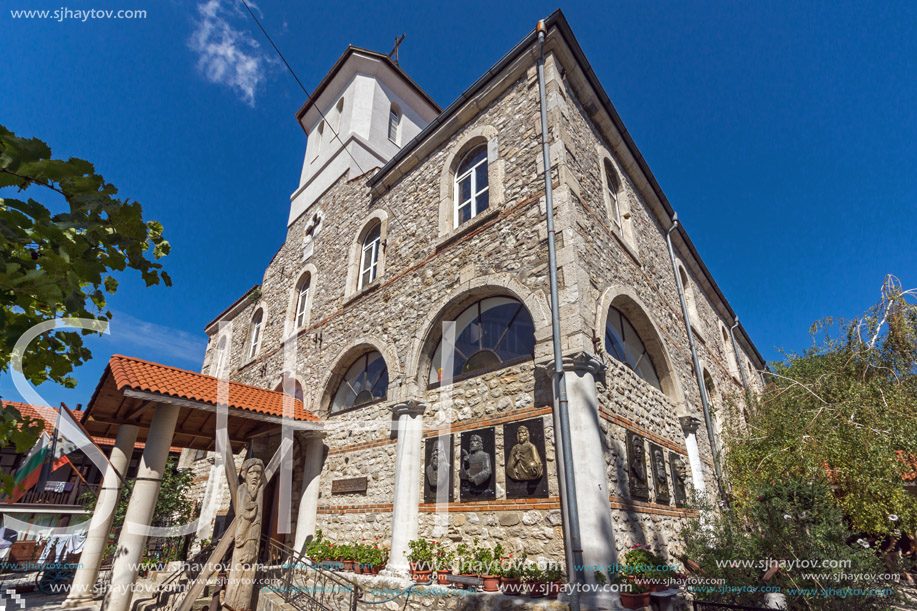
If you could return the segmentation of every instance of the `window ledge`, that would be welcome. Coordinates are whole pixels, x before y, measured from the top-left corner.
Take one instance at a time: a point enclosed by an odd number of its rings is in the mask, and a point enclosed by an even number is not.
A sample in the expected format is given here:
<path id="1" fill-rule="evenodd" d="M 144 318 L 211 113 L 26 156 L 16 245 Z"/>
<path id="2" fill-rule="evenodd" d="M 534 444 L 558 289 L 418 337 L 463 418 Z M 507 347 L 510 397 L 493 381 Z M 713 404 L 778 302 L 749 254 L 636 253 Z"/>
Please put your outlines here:
<path id="1" fill-rule="evenodd" d="M 369 284 L 360 289 L 344 300 L 343 307 L 348 307 L 357 301 L 361 298 L 374 292 L 380 288 L 382 284 L 379 276 Z"/>
<path id="2" fill-rule="evenodd" d="M 702 332 L 699 328 L 695 321 L 691 321 L 690 325 L 693 333 L 696 339 L 700 341 L 702 344 L 706 345 L 706 341 Z"/>
<path id="3" fill-rule="evenodd" d="M 614 223 L 611 232 L 614 237 L 619 244 L 637 265 L 643 267 L 635 249 L 625 240 L 620 230 Z"/>
<path id="4" fill-rule="evenodd" d="M 437 253 L 454 243 L 460 240 L 470 233 L 489 221 L 495 219 L 499 213 L 498 207 L 494 206 L 482 213 L 475 216 L 441 238 L 435 247 Z"/>

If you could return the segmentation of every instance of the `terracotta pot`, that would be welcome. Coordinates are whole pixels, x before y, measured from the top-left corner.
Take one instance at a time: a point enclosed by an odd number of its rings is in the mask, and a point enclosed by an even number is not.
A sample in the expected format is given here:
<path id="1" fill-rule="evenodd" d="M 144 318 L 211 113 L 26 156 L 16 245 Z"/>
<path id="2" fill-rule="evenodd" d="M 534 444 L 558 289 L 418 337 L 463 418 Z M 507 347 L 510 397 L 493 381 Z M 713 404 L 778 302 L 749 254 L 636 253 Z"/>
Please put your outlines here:
<path id="1" fill-rule="evenodd" d="M 471 589 L 471 590 L 475 589 L 475 586 L 471 585 L 461 584 L 456 584 L 458 588 L 465 589 Z M 465 577 L 475 577 L 478 575 L 472 574 L 461 574 L 460 572 L 460 576 Z"/>
<path id="2" fill-rule="evenodd" d="M 500 577 L 495 575 L 481 575 L 483 582 L 483 590 L 487 592 L 495 592 L 499 591 Z"/>
<path id="3" fill-rule="evenodd" d="M 513 578 L 501 577 L 501 589 L 504 594 L 517 595 L 522 595 L 524 590 L 521 582 L 521 578 Z"/>
<path id="4" fill-rule="evenodd" d="M 412 571 L 412 577 L 415 582 L 419 584 L 426 584 L 430 582 L 432 570 L 426 570 L 424 571 Z"/>
<path id="5" fill-rule="evenodd" d="M 437 570 L 437 583 L 440 585 L 448 585 L 446 578 L 447 576 L 452 574 L 451 570 L 445 569 L 443 570 Z"/>
<path id="6" fill-rule="evenodd" d="M 372 575 L 378 575 L 380 571 L 384 568 L 384 565 L 374 565 L 376 566 L 372 566 L 370 570 Z"/>
<path id="7" fill-rule="evenodd" d="M 649 592 L 638 594 L 623 592 L 619 593 L 622 605 L 627 609 L 639 609 L 650 605 L 650 594 Z"/>
<path id="8" fill-rule="evenodd" d="M 532 598 L 538 598 L 545 597 L 548 593 L 549 584 L 545 582 L 532 582 L 526 584 L 526 593 Z"/>
<path id="9" fill-rule="evenodd" d="M 546 584 L 547 597 L 552 600 L 556 600 L 563 586 L 563 581 L 556 581 L 554 582 L 550 582 Z"/>

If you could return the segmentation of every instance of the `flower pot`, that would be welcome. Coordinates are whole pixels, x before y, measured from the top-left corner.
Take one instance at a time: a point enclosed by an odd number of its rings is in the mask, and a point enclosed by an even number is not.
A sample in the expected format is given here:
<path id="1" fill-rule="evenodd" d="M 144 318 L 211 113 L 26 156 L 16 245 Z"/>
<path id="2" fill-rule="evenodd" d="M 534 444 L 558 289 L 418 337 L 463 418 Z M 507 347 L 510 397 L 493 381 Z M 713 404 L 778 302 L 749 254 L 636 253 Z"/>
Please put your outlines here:
<path id="1" fill-rule="evenodd" d="M 501 589 L 504 594 L 515 595 L 522 595 L 523 591 L 523 587 L 521 582 L 521 578 L 511 578 L 503 577 L 501 580 Z"/>
<path id="2" fill-rule="evenodd" d="M 474 590 L 475 586 L 471 585 L 461 584 L 456 584 L 456 586 L 462 589 L 467 589 Z M 476 577 L 477 575 L 470 573 L 466 573 L 464 574 L 460 573 L 460 576 L 465 577 Z"/>
<path id="3" fill-rule="evenodd" d="M 483 583 L 483 591 L 490 592 L 495 592 L 499 591 L 500 577 L 495 575 L 482 575 Z"/>
<path id="4" fill-rule="evenodd" d="M 526 593 L 532 598 L 539 598 L 547 596 L 549 584 L 547 582 L 531 582 L 526 584 Z"/>
<path id="5" fill-rule="evenodd" d="M 445 569 L 441 570 L 437 570 L 437 583 L 440 585 L 448 585 L 448 581 L 446 579 L 447 576 L 451 575 L 451 570 Z"/>
<path id="6" fill-rule="evenodd" d="M 412 578 L 416 583 L 421 584 L 426 584 L 430 582 L 432 570 L 417 570 L 412 572 Z"/>
<path id="7" fill-rule="evenodd" d="M 650 594 L 649 592 L 638 594 L 623 592 L 619 593 L 622 605 L 627 609 L 639 609 L 650 605 Z"/>
<path id="8" fill-rule="evenodd" d="M 351 571 L 353 570 L 354 562 L 349 560 L 345 560 L 340 563 L 341 567 L 340 571 Z"/>
<path id="9" fill-rule="evenodd" d="M 380 571 L 384 568 L 384 565 L 374 565 L 376 566 L 372 566 L 370 570 L 372 575 L 378 575 Z"/>
<path id="10" fill-rule="evenodd" d="M 550 582 L 546 584 L 547 597 L 552 600 L 556 600 L 563 586 L 563 581 L 556 581 L 554 582 Z"/>

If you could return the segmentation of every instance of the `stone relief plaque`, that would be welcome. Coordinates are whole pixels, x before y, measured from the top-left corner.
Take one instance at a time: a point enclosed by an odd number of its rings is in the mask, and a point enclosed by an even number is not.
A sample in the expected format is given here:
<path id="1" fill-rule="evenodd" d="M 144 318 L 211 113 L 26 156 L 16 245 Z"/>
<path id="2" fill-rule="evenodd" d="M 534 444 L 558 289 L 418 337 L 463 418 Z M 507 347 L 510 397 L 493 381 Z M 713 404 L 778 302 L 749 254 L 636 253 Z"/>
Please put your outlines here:
<path id="1" fill-rule="evenodd" d="M 503 440 L 506 476 L 506 498 L 548 498 L 548 486 L 545 453 L 544 424 L 541 418 L 529 420 L 504 424 L 503 430 Z"/>
<path id="2" fill-rule="evenodd" d="M 332 480 L 332 495 L 343 494 L 366 493 L 367 487 L 367 477 L 359 477 L 355 478 Z"/>
<path id="3" fill-rule="evenodd" d="M 653 479 L 655 484 L 655 497 L 657 503 L 668 505 L 670 501 L 670 493 L 666 461 L 663 449 L 658 444 L 650 443 L 649 448 Z"/>
<path id="4" fill-rule="evenodd" d="M 648 500 L 649 496 L 648 479 L 644 443 L 643 438 L 632 431 L 626 431 L 626 446 L 627 466 L 629 485 L 629 490 L 631 497 L 644 500 Z"/>
<path id="5" fill-rule="evenodd" d="M 669 460 L 671 468 L 672 480 L 672 487 L 676 507 L 684 507 L 686 503 L 688 486 L 688 470 L 685 457 L 673 452 L 669 452 Z"/>
<path id="6" fill-rule="evenodd" d="M 440 437 L 428 438 L 425 443 L 424 478 L 424 501 L 429 503 L 442 502 L 450 502 L 454 500 L 454 481 L 453 477 L 454 449 L 451 435 L 438 436 Z"/>
<path id="7" fill-rule="evenodd" d="M 461 433 L 461 452 L 459 464 L 460 490 L 460 502 L 491 499 L 496 497 L 495 464 L 495 436 L 493 428 L 489 428 Z"/>

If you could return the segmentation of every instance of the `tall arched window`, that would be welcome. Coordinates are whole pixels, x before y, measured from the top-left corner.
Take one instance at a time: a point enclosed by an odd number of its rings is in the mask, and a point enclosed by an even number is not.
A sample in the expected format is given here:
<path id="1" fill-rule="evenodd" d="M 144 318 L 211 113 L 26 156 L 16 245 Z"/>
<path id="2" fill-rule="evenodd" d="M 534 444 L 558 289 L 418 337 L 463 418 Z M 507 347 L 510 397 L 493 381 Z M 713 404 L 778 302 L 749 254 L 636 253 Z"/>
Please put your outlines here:
<path id="1" fill-rule="evenodd" d="M 338 132 L 340 133 L 340 130 L 343 112 L 344 106 L 344 99 L 342 96 L 336 105 L 336 127 Z"/>
<path id="2" fill-rule="evenodd" d="M 448 363 L 453 347 L 451 378 L 455 378 L 533 358 L 535 342 L 533 320 L 523 304 L 516 300 L 504 297 L 490 297 L 474 303 L 459 314 L 455 319 L 454 345 L 449 343 L 446 338 L 440 340 L 434 353 L 428 378 L 429 384 L 440 382 L 444 379 L 443 369 Z"/>
<path id="3" fill-rule="evenodd" d="M 307 316 L 311 281 L 311 275 L 307 272 L 300 280 L 296 288 L 297 295 L 295 321 L 295 328 L 299 329 L 305 326 Z"/>
<path id="4" fill-rule="evenodd" d="M 225 336 L 219 340 L 216 350 L 211 371 L 211 375 L 215 377 L 220 377 L 222 373 L 227 351 L 227 340 Z"/>
<path id="5" fill-rule="evenodd" d="M 689 322 L 696 330 L 699 323 L 699 318 L 697 313 L 696 304 L 694 293 L 690 280 L 683 266 L 679 265 L 678 270 L 687 307 L 688 307 Z"/>
<path id="6" fill-rule="evenodd" d="M 324 121 L 321 121 L 316 131 L 315 142 L 313 148 L 313 160 L 319 156 L 322 146 L 325 123 Z"/>
<path id="7" fill-rule="evenodd" d="M 487 144 L 482 144 L 469 151 L 459 165 L 455 177 L 455 210 L 455 228 L 486 210 L 489 204 Z"/>
<path id="8" fill-rule="evenodd" d="M 264 314 L 263 309 L 259 308 L 252 319 L 250 326 L 249 337 L 249 345 L 247 353 L 249 359 L 254 358 L 257 354 L 262 334 Z"/>
<path id="9" fill-rule="evenodd" d="M 285 373 L 282 377 L 281 381 L 275 389 L 278 392 L 290 393 L 297 400 L 301 402 L 303 401 L 304 395 L 302 385 L 294 378 L 288 374 Z"/>
<path id="10" fill-rule="evenodd" d="M 360 271 L 358 289 L 359 290 L 373 282 L 377 277 L 380 254 L 381 232 L 381 223 L 375 223 L 367 232 L 362 244 L 360 264 Z"/>
<path id="11" fill-rule="evenodd" d="M 643 342 L 626 316 L 619 310 L 613 306 L 609 309 L 606 325 L 605 348 L 607 353 L 631 369 L 638 375 L 658 390 L 662 390 L 655 366 Z"/>
<path id="12" fill-rule="evenodd" d="M 377 351 L 372 351 L 358 358 L 349 368 L 345 374 L 337 390 L 332 402 L 331 409 L 332 413 L 363 405 L 372 401 L 386 398 L 388 379 L 387 366 L 381 354 Z"/>
<path id="13" fill-rule="evenodd" d="M 618 200 L 619 187 L 617 183 L 615 172 L 609 160 L 606 158 L 604 162 L 606 185 L 605 185 L 611 209 L 610 211 L 612 218 L 619 228 L 622 226 L 620 208 Z"/>
<path id="14" fill-rule="evenodd" d="M 390 141 L 397 144 L 402 115 L 399 107 L 395 104 L 391 104 L 388 129 L 388 137 Z"/>

